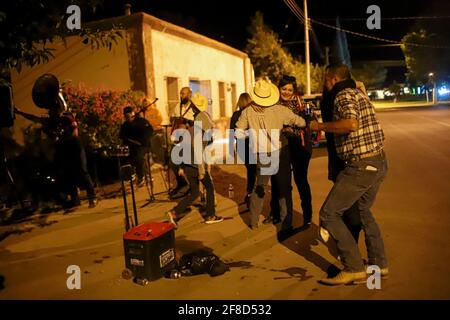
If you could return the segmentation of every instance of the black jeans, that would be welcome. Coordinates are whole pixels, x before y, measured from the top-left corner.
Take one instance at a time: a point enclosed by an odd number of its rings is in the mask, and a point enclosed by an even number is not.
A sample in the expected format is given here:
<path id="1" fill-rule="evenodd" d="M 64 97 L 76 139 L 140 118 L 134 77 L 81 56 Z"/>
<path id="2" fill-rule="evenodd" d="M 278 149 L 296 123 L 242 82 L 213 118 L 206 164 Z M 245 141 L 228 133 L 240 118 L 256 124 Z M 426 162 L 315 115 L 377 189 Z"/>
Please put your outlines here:
<path id="1" fill-rule="evenodd" d="M 276 212 L 281 221 L 281 230 L 292 228 L 292 189 L 290 181 L 291 181 L 291 170 L 289 162 L 289 153 L 287 147 L 283 147 L 276 152 L 278 153 L 279 165 L 278 172 L 275 174 L 270 176 L 261 174 L 261 169 L 265 165 L 260 164 L 258 159 L 258 167 L 257 172 L 256 185 L 250 201 L 251 223 L 252 226 L 257 226 L 260 215 L 263 209 L 264 198 L 265 194 L 265 187 L 268 183 L 270 178 L 272 185 L 276 189 L 276 194 L 272 194 L 271 202 L 277 201 L 277 210 Z"/>
<path id="2" fill-rule="evenodd" d="M 177 183 L 177 184 L 176 188 L 178 189 L 188 185 L 188 182 L 186 181 L 186 177 L 180 176 L 178 173 L 178 172 L 181 167 L 181 165 L 176 165 L 178 164 L 173 163 L 171 156 L 170 157 L 173 147 L 174 146 L 172 146 L 169 151 L 168 167 L 172 170 L 176 179 Z"/>
<path id="3" fill-rule="evenodd" d="M 309 164 L 311 158 L 311 154 L 301 146 L 301 141 L 297 138 L 290 138 L 288 146 L 290 167 L 292 166 L 293 175 L 301 200 L 301 205 L 304 218 L 304 221 L 311 221 L 312 217 L 312 199 L 310 187 L 307 176 Z M 279 219 L 279 209 L 276 197 L 279 193 L 277 184 L 272 178 L 271 182 L 272 186 L 271 213 L 272 217 Z M 289 183 L 289 188 L 291 185 L 291 178 L 284 172 L 283 185 Z"/>
<path id="4" fill-rule="evenodd" d="M 301 147 L 301 145 L 297 142 L 291 142 L 292 138 L 289 142 L 290 155 L 290 159 L 292 167 L 294 179 L 301 199 L 301 205 L 304 218 L 305 221 L 311 221 L 312 217 L 312 198 L 310 186 L 308 180 L 308 172 L 309 164 L 311 157 L 311 153 Z M 297 138 L 296 141 L 300 141 Z"/>
<path id="5" fill-rule="evenodd" d="M 248 164 L 246 163 L 245 165 L 247 173 L 247 194 L 253 193 L 252 192 L 253 190 L 256 182 L 257 166 L 256 164 Z"/>
<path id="6" fill-rule="evenodd" d="M 79 202 L 77 187 L 80 186 L 85 188 L 89 199 L 94 199 L 96 197 L 93 183 L 87 168 L 87 163 L 85 150 L 80 140 L 74 136 L 60 141 L 57 143 L 55 153 L 55 162 L 58 169 L 58 178 L 61 191 L 71 196 L 72 202 Z"/>
<path id="7" fill-rule="evenodd" d="M 244 141 L 244 149 L 238 147 L 242 145 L 242 140 L 237 140 L 237 144 L 238 146 L 236 151 L 236 155 L 239 160 L 244 162 L 246 167 L 247 175 L 247 194 L 252 193 L 255 185 L 256 180 L 257 168 L 257 163 L 250 163 L 251 160 L 256 159 L 256 155 L 250 154 L 251 151 L 248 137 Z M 231 153 L 235 152 L 233 146 L 234 146 L 233 142 L 230 143 Z"/>
<path id="8" fill-rule="evenodd" d="M 177 216 L 179 216 L 197 199 L 200 194 L 199 187 L 199 178 L 198 180 L 199 173 L 197 168 L 192 166 L 187 165 L 183 167 L 185 176 L 188 181 L 190 185 L 190 191 L 187 196 L 184 197 L 173 210 L 174 210 Z M 215 215 L 215 202 L 214 185 L 210 173 L 206 170 L 204 179 L 200 182 L 205 186 L 206 192 L 206 217 L 213 216 Z"/>
<path id="9" fill-rule="evenodd" d="M 137 147 L 133 146 L 134 147 L 130 147 L 130 152 L 129 161 L 131 165 L 135 167 L 136 172 L 138 179 L 139 182 L 143 180 L 145 172 L 145 152 L 146 152 L 145 148 L 141 147 Z"/>

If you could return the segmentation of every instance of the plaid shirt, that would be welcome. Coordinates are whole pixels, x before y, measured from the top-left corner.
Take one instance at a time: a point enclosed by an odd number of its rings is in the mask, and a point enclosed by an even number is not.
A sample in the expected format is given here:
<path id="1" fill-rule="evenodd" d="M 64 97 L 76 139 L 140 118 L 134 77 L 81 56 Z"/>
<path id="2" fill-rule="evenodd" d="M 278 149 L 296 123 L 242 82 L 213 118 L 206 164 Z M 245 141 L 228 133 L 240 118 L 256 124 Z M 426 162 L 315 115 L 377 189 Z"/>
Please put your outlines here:
<path id="1" fill-rule="evenodd" d="M 336 149 L 340 158 L 344 160 L 348 160 L 369 153 L 374 153 L 383 149 L 384 134 L 376 117 L 374 108 L 369 99 L 356 89 L 351 88 L 347 88 L 337 93 L 334 103 L 334 120 L 347 119 L 353 119 L 358 120 L 359 126 L 359 130 L 341 135 L 335 133 Z"/>

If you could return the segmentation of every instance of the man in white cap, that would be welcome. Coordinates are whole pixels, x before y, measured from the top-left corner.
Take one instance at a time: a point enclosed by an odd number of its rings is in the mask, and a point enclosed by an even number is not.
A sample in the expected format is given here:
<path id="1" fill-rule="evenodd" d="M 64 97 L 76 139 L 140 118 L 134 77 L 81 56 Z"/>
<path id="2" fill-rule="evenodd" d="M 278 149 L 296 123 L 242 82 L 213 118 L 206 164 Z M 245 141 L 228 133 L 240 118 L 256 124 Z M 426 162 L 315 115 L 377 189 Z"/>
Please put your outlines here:
<path id="1" fill-rule="evenodd" d="M 251 196 L 250 203 L 250 208 L 251 218 L 250 229 L 258 229 L 259 217 L 262 211 L 265 192 L 265 187 L 269 182 L 271 175 L 276 175 L 275 178 L 283 176 L 277 174 L 279 169 L 283 169 L 290 168 L 287 150 L 282 142 L 280 144 L 280 131 L 284 125 L 301 127 L 305 127 L 305 120 L 301 117 L 294 114 L 290 109 L 278 104 L 280 94 L 277 86 L 265 80 L 258 80 L 250 93 L 253 101 L 252 105 L 244 110 L 236 124 L 236 137 L 245 135 L 244 131 L 249 129 L 250 139 L 250 147 L 257 153 L 257 175 L 255 188 Z M 285 190 L 280 190 L 279 203 L 280 206 L 281 230 L 278 235 L 279 239 L 285 237 L 292 229 L 292 202 L 291 191 L 285 182 L 279 181 L 280 186 L 286 186 Z"/>
<path id="2" fill-rule="evenodd" d="M 186 209 L 200 196 L 199 183 L 201 181 L 206 190 L 206 209 L 205 224 L 211 224 L 224 221 L 222 217 L 216 216 L 215 211 L 215 194 L 214 185 L 208 168 L 208 164 L 203 161 L 203 153 L 206 143 L 203 143 L 203 133 L 213 128 L 214 124 L 206 110 L 208 103 L 208 99 L 197 92 L 191 99 L 191 104 L 194 114 L 194 125 L 189 128 L 191 155 L 187 161 L 183 156 L 183 162 L 179 174 L 186 177 L 190 186 L 190 192 L 182 199 L 180 203 L 167 213 L 168 220 L 176 227 L 178 227 L 177 223 Z M 194 142 L 196 138 L 201 140 L 200 148 L 198 148 Z M 180 151 L 176 149 L 172 154 L 175 154 Z M 195 134 L 201 134 L 201 137 L 196 137 Z M 176 147 L 183 147 L 180 145 Z"/>

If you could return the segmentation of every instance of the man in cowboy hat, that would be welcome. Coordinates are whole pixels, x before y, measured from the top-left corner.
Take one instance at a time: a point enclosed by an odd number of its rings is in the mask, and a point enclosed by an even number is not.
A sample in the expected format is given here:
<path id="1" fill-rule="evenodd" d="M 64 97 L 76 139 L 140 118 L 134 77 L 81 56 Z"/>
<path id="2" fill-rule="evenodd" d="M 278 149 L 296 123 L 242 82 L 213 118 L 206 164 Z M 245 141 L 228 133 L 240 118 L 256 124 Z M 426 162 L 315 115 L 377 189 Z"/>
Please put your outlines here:
<path id="1" fill-rule="evenodd" d="M 277 86 L 265 80 L 258 80 L 250 93 L 253 103 L 250 107 L 244 109 L 236 125 L 236 136 L 241 137 L 245 135 L 244 130 L 249 129 L 250 139 L 250 146 L 257 154 L 257 175 L 255 188 L 251 196 L 250 203 L 251 221 L 250 228 L 255 230 L 258 226 L 259 216 L 262 211 L 265 192 L 264 189 L 270 179 L 271 175 L 282 176 L 277 174 L 279 168 L 290 168 L 288 155 L 286 152 L 285 143 L 280 143 L 280 130 L 286 125 L 301 127 L 305 127 L 306 124 L 303 118 L 294 114 L 290 109 L 278 104 L 280 94 Z M 280 215 L 282 223 L 279 238 L 284 236 L 288 231 L 292 230 L 292 201 L 290 188 L 286 187 L 285 190 L 280 190 L 279 204 L 280 206 Z M 282 181 L 280 181 L 280 186 L 288 186 Z"/>
<path id="2" fill-rule="evenodd" d="M 189 144 L 190 152 L 191 156 L 187 158 L 183 157 L 179 174 L 186 177 L 190 185 L 190 191 L 186 197 L 182 199 L 180 203 L 167 213 L 167 217 L 172 224 L 177 228 L 177 221 L 182 218 L 180 215 L 200 196 L 199 181 L 203 184 L 206 190 L 206 209 L 205 224 L 211 224 L 223 221 L 222 217 L 216 216 L 215 211 L 215 194 L 214 185 L 207 165 L 203 160 L 203 152 L 206 145 L 203 142 L 203 133 L 213 128 L 214 124 L 206 110 L 208 103 L 208 99 L 199 93 L 195 93 L 191 100 L 191 104 L 194 114 L 194 125 L 187 130 L 183 132 L 183 142 L 176 146 L 172 152 L 172 158 L 180 154 L 180 148 Z M 197 138 L 202 142 L 200 150 L 194 142 Z"/>

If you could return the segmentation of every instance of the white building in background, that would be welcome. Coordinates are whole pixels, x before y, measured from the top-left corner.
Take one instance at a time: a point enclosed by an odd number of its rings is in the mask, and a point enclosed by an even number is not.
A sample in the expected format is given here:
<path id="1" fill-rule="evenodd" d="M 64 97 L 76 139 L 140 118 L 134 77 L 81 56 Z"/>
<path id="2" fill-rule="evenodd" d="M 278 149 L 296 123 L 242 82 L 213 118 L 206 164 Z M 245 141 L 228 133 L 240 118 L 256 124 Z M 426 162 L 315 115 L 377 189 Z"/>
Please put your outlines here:
<path id="1" fill-rule="evenodd" d="M 99 88 L 117 90 L 140 90 L 151 100 L 158 98 L 156 105 L 161 114 L 164 123 L 168 124 L 168 113 L 178 102 L 180 89 L 185 86 L 191 87 L 194 92 L 199 91 L 208 98 L 210 103 L 208 110 L 214 120 L 225 127 L 228 119 L 232 114 L 240 93 L 248 92 L 254 81 L 254 72 L 247 54 L 222 43 L 144 13 L 135 14 L 89 23 L 90 27 L 105 29 L 120 25 L 125 27 L 123 39 L 118 39 L 118 44 L 113 46 L 111 51 L 104 49 L 94 50 L 81 43 L 81 37 L 70 37 L 65 45 L 61 42 L 53 45 L 55 58 L 47 63 L 31 68 L 24 68 L 21 73 L 13 72 L 12 79 L 15 103 L 23 111 L 38 114 L 44 112 L 32 103 L 31 90 L 35 80 L 44 73 L 53 73 L 62 81 L 70 80 L 75 87 L 80 82 L 93 91 Z M 29 124 L 21 117 L 16 118 L 15 135 L 21 142 L 20 129 Z"/>

